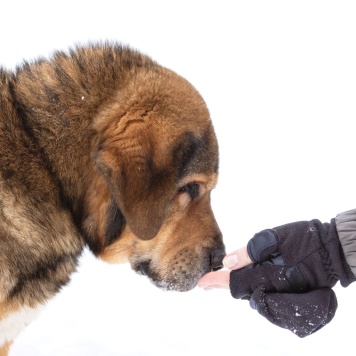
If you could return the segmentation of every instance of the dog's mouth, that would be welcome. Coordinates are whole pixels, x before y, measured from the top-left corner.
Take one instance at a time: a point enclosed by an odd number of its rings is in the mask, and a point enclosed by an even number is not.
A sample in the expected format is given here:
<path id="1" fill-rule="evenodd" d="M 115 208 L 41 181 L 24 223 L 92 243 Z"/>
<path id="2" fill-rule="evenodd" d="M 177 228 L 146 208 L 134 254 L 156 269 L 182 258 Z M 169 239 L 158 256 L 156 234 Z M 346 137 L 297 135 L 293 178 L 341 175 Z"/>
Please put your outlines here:
<path id="1" fill-rule="evenodd" d="M 149 260 L 145 260 L 147 261 L 140 262 L 137 267 L 138 268 L 134 268 L 135 271 L 144 276 L 148 276 L 152 274 L 150 272 L 149 274 L 150 262 Z"/>
<path id="2" fill-rule="evenodd" d="M 190 272 L 186 269 L 177 270 L 173 268 L 167 271 L 161 275 L 153 268 L 153 263 L 149 259 L 144 261 L 138 262 L 133 264 L 132 267 L 138 274 L 148 277 L 151 282 L 157 287 L 164 290 L 169 291 L 188 291 L 192 289 L 196 286 L 199 279 L 206 273 L 205 270 L 199 272 L 195 271 Z"/>
<path id="3" fill-rule="evenodd" d="M 224 255 L 217 257 L 208 257 L 204 259 L 201 259 L 196 255 L 190 252 L 182 251 L 173 262 L 170 263 L 168 267 L 157 269 L 152 261 L 148 259 L 144 260 L 138 260 L 131 263 L 132 269 L 139 274 L 148 277 L 153 284 L 159 288 L 169 291 L 188 291 L 196 287 L 198 280 L 205 274 L 211 271 L 215 271 L 222 268 L 222 260 Z"/>

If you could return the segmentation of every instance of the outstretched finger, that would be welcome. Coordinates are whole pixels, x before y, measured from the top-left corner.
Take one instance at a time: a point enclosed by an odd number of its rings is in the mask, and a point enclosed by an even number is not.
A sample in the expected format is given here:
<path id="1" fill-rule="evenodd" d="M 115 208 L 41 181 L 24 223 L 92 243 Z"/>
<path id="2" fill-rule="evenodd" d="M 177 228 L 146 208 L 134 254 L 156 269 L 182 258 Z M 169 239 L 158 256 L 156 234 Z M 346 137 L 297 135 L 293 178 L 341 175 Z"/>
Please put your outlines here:
<path id="1" fill-rule="evenodd" d="M 206 290 L 218 288 L 221 289 L 229 289 L 230 277 L 230 271 L 224 270 L 214 272 L 210 272 L 204 275 L 198 282 L 198 286 Z"/>

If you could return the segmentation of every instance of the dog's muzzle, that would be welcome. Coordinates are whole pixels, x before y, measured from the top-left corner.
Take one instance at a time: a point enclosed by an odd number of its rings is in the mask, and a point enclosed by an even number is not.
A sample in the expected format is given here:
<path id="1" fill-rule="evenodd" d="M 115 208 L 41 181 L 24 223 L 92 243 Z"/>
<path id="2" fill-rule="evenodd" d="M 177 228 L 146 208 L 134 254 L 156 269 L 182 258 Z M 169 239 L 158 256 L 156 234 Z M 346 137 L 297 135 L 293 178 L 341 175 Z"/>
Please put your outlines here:
<path id="1" fill-rule="evenodd" d="M 215 255 L 211 255 L 210 260 L 211 267 L 211 271 L 216 271 L 221 269 L 224 267 L 223 264 L 223 260 L 226 254 L 224 253 L 220 253 Z"/>

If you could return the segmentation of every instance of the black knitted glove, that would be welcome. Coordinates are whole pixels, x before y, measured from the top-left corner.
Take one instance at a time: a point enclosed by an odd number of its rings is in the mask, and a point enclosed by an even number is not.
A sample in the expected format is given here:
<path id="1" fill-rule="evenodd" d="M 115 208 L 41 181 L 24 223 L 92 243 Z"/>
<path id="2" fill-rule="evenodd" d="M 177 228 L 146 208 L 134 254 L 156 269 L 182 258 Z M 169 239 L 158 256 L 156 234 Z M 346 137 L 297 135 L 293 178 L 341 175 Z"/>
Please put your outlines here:
<path id="1" fill-rule="evenodd" d="M 243 269 L 232 271 L 230 275 L 230 287 L 231 293 L 234 298 L 250 299 L 250 305 L 270 321 L 277 325 L 290 330 L 302 338 L 318 330 L 329 322 L 334 315 L 337 307 L 336 297 L 331 288 L 339 281 L 344 288 L 356 279 L 345 260 L 341 247 L 333 218 L 330 224 L 323 224 L 317 220 L 297 222 L 262 231 L 254 236 L 247 245 L 249 255 L 254 264 Z"/>

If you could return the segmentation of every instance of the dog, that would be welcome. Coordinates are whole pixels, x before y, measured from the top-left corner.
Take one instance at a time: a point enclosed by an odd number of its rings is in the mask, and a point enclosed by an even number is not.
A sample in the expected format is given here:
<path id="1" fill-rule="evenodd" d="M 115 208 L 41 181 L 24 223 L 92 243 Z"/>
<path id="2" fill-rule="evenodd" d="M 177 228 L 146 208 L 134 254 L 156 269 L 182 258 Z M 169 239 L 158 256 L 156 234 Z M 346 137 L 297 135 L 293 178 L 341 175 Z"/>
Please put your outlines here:
<path id="1" fill-rule="evenodd" d="M 115 43 L 98 43 L 74 47 L 66 52 L 56 51 L 51 58 L 25 62 L 12 72 L 0 68 L 0 355 L 7 355 L 10 345 L 24 326 L 31 322 L 45 303 L 67 284 L 86 245 L 99 258 L 110 263 L 130 263 L 133 270 L 148 277 L 154 285 L 167 290 L 188 291 L 195 287 L 199 279 L 208 271 L 220 268 L 225 249 L 221 233 L 210 206 L 210 193 L 217 183 L 218 171 L 218 144 L 206 104 L 195 88 L 185 79 L 132 48 Z"/>

